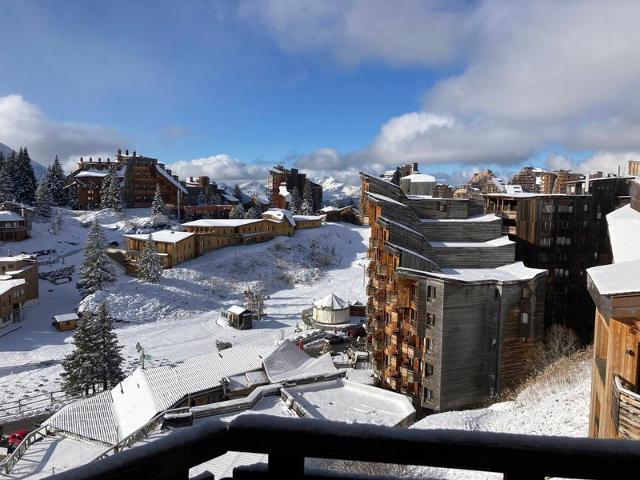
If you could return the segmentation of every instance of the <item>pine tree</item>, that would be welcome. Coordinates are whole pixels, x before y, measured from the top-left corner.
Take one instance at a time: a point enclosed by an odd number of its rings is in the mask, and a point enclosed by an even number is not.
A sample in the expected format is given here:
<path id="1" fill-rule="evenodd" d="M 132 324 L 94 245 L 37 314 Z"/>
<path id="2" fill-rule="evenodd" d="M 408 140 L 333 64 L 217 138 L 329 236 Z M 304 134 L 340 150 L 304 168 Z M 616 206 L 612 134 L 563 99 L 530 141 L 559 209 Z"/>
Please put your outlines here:
<path id="1" fill-rule="evenodd" d="M 261 211 L 254 205 L 250 207 L 246 214 L 246 218 L 251 219 L 257 219 L 261 217 Z"/>
<path id="2" fill-rule="evenodd" d="M 291 192 L 290 196 L 291 198 L 289 203 L 289 207 L 291 211 L 295 214 L 300 214 L 302 209 L 302 202 L 298 188 L 294 186 L 293 190 Z"/>
<path id="3" fill-rule="evenodd" d="M 11 152 L 8 157 L 4 159 L 0 173 L 0 193 L 4 200 L 14 200 L 16 187 L 15 176 L 15 167 L 17 159 L 15 152 Z"/>
<path id="4" fill-rule="evenodd" d="M 206 197 L 205 196 L 203 192 L 202 191 L 198 194 L 197 199 L 197 204 L 199 205 L 203 205 L 207 203 Z"/>
<path id="5" fill-rule="evenodd" d="M 63 372 L 61 373 L 62 381 L 62 389 L 66 392 L 73 395 L 83 392 L 88 395 L 90 391 L 95 391 L 97 374 L 96 370 L 97 364 L 96 360 L 97 342 L 93 325 L 93 314 L 87 312 L 83 314 L 74 333 L 72 342 L 74 346 L 74 350 L 64 358 L 62 362 Z"/>
<path id="6" fill-rule="evenodd" d="M 24 204 L 33 205 L 35 198 L 37 183 L 31 160 L 28 153 L 27 148 L 21 148 L 17 156 L 14 168 L 14 172 L 15 192 L 14 192 L 16 201 Z"/>
<path id="7" fill-rule="evenodd" d="M 80 208 L 79 199 L 79 192 L 77 183 L 73 182 L 68 186 L 66 188 L 66 201 L 67 201 L 66 205 L 73 210 L 77 210 Z"/>
<path id="8" fill-rule="evenodd" d="M 96 356 L 96 366 L 95 370 L 96 374 L 96 380 L 101 386 L 103 390 L 111 388 L 124 379 L 124 374 L 122 368 L 124 360 L 120 352 L 123 348 L 119 345 L 117 336 L 114 331 L 114 322 L 108 311 L 106 303 L 104 301 L 100 306 L 98 312 L 93 319 L 93 334 L 97 349 Z"/>
<path id="9" fill-rule="evenodd" d="M 162 277 L 162 265 L 156 249 L 152 239 L 152 235 L 150 233 L 138 260 L 138 277 L 143 280 L 150 282 L 156 282 Z"/>
<path id="10" fill-rule="evenodd" d="M 241 219 L 245 218 L 245 211 L 241 203 L 239 203 L 232 208 L 229 214 L 229 218 L 232 219 Z"/>
<path id="11" fill-rule="evenodd" d="M 52 235 L 56 235 L 59 234 L 62 224 L 63 220 L 61 215 L 59 211 L 55 210 L 51 218 L 49 227 L 49 231 Z"/>
<path id="12" fill-rule="evenodd" d="M 102 289 L 116 280 L 114 268 L 106 252 L 106 241 L 100 225 L 98 221 L 94 221 L 89 230 L 85 244 L 83 261 L 81 267 L 80 277 L 77 286 L 83 297 Z"/>
<path id="13" fill-rule="evenodd" d="M 303 198 L 301 207 L 302 213 L 306 215 L 310 215 L 314 213 L 313 204 L 313 197 L 310 182 L 307 180 L 305 183 L 303 190 Z"/>
<path id="14" fill-rule="evenodd" d="M 121 210 L 122 207 L 120 183 L 116 174 L 116 170 L 112 168 L 102 181 L 100 194 L 101 202 L 101 208 L 110 208 L 117 211 Z"/>
<path id="15" fill-rule="evenodd" d="M 194 212 L 192 207 L 189 205 L 187 205 L 184 209 L 184 220 L 187 221 L 193 220 L 194 216 Z"/>
<path id="16" fill-rule="evenodd" d="M 56 155 L 55 159 L 47 173 L 49 178 L 48 181 L 54 205 L 59 206 L 64 206 L 68 204 L 67 191 L 65 188 L 66 178 L 60 162 L 57 155 Z"/>
<path id="17" fill-rule="evenodd" d="M 221 205 L 222 203 L 222 197 L 217 193 L 212 194 L 209 201 L 209 204 L 214 205 Z"/>
<path id="18" fill-rule="evenodd" d="M 49 182 L 50 178 L 49 174 L 50 168 L 41 181 L 36 192 L 35 203 L 36 209 L 36 213 L 41 216 L 46 218 L 51 217 L 53 198 Z"/>
<path id="19" fill-rule="evenodd" d="M 165 204 L 161 192 L 160 185 L 156 183 L 156 187 L 154 196 L 151 207 L 151 216 L 156 217 L 160 215 L 164 215 L 165 211 Z"/>
<path id="20" fill-rule="evenodd" d="M 235 184 L 234 189 L 234 195 L 238 200 L 241 204 L 243 195 L 241 190 L 239 184 Z"/>

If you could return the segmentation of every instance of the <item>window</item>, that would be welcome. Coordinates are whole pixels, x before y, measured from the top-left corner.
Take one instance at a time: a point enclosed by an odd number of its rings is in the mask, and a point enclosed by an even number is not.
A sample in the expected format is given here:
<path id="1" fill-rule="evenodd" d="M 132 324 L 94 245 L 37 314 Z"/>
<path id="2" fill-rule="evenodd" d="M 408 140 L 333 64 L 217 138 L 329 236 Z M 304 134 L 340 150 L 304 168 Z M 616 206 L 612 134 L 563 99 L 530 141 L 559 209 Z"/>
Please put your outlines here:
<path id="1" fill-rule="evenodd" d="M 524 312 L 523 311 L 521 318 L 521 323 L 525 325 L 528 324 L 528 313 Z"/>
<path id="2" fill-rule="evenodd" d="M 436 298 L 436 287 L 434 286 L 428 286 L 427 289 L 427 298 L 428 300 L 432 300 Z"/>
<path id="3" fill-rule="evenodd" d="M 424 391 L 424 399 L 427 401 L 432 401 L 433 399 L 433 392 L 431 389 L 427 388 L 425 388 Z"/>
<path id="4" fill-rule="evenodd" d="M 432 376 L 434 368 L 432 364 L 429 363 L 425 363 L 425 376 Z"/>
<path id="5" fill-rule="evenodd" d="M 522 289 L 522 298 L 529 298 L 530 296 L 530 290 L 528 287 L 524 286 Z"/>
<path id="6" fill-rule="evenodd" d="M 435 314 L 429 313 L 427 313 L 426 317 L 427 325 L 431 326 L 435 326 L 436 319 Z"/>
<path id="7" fill-rule="evenodd" d="M 433 339 L 429 337 L 426 337 L 425 340 L 425 350 L 428 351 L 432 351 L 433 349 Z"/>

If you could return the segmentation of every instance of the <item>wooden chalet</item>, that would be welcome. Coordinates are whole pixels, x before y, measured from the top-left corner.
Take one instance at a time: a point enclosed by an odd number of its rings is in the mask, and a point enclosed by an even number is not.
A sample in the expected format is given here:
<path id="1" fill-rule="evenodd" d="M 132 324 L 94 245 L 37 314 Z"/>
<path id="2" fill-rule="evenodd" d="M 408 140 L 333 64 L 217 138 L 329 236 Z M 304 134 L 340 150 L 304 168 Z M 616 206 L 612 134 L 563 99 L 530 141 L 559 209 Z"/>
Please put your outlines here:
<path id="1" fill-rule="evenodd" d="M 12 280 L 21 279 L 25 280 L 25 302 L 39 299 L 39 274 L 37 261 L 33 255 L 20 255 L 5 257 L 0 257 L 0 283 L 4 280 Z"/>
<path id="2" fill-rule="evenodd" d="M 198 254 L 202 254 L 217 249 L 232 245 L 258 243 L 270 240 L 274 235 L 270 222 L 263 219 L 202 219 L 182 224 L 186 231 L 196 234 L 196 245 Z"/>
<path id="3" fill-rule="evenodd" d="M 324 221 L 326 215 L 295 215 L 293 216 L 295 223 L 296 229 L 300 229 L 315 228 L 320 227 Z"/>
<path id="4" fill-rule="evenodd" d="M 75 312 L 70 314 L 64 314 L 54 315 L 52 318 L 52 325 L 59 331 L 64 331 L 71 330 L 77 328 L 78 324 L 80 320 L 78 315 Z"/>
<path id="5" fill-rule="evenodd" d="M 194 233 L 169 230 L 163 230 L 151 233 L 152 240 L 165 268 L 169 268 L 195 257 L 196 255 L 196 246 Z M 130 234 L 124 236 L 127 240 L 127 250 L 130 256 L 133 253 L 134 260 L 142 251 L 149 236 L 148 234 Z"/>
<path id="6" fill-rule="evenodd" d="M 640 251 L 637 246 L 640 233 L 640 183 L 634 182 L 631 189 L 632 203 L 609 214 L 607 220 L 613 255 L 614 264 L 594 267 L 588 270 L 588 288 L 596 307 L 589 434 L 593 437 L 606 438 L 622 438 L 640 440 Z"/>
<path id="7" fill-rule="evenodd" d="M 245 308 L 240 306 L 235 305 L 227 309 L 226 313 L 229 324 L 232 327 L 240 330 L 251 329 L 254 315 L 252 312 Z"/>

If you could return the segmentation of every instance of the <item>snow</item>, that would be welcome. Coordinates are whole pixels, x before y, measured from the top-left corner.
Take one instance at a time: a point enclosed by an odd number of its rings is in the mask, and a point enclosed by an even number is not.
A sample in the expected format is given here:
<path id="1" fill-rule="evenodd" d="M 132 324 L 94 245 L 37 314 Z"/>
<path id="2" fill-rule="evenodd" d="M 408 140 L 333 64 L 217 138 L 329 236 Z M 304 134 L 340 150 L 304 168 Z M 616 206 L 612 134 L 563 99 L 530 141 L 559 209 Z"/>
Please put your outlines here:
<path id="1" fill-rule="evenodd" d="M 326 217 L 323 215 L 294 215 L 293 218 L 297 221 L 303 221 L 307 220 L 311 221 L 324 219 Z"/>
<path id="2" fill-rule="evenodd" d="M 326 309 L 335 310 L 347 308 L 349 307 L 349 304 L 339 297 L 332 292 L 328 295 L 318 300 L 313 303 L 314 307 L 321 309 Z"/>
<path id="3" fill-rule="evenodd" d="M 606 216 L 608 227 L 614 262 L 617 263 L 636 260 L 640 260 L 640 250 L 638 247 L 638 240 L 640 237 L 640 212 L 633 209 L 629 204 L 610 213 Z"/>
<path id="4" fill-rule="evenodd" d="M 444 218 L 440 219 L 436 218 L 428 218 L 420 219 L 421 223 L 430 223 L 467 222 L 471 223 L 482 222 L 502 221 L 503 220 L 494 213 L 490 213 L 464 218 Z"/>
<path id="5" fill-rule="evenodd" d="M 165 171 L 160 165 L 156 164 L 155 165 L 156 169 L 160 174 L 177 188 L 184 194 L 188 194 L 188 192 L 185 187 L 172 176 Z"/>
<path id="6" fill-rule="evenodd" d="M 291 199 L 291 196 L 287 189 L 286 185 L 280 185 L 279 188 L 278 192 L 280 196 L 282 196 L 288 203 Z"/>
<path id="7" fill-rule="evenodd" d="M 12 279 L 10 280 L 4 280 L 0 281 L 0 295 L 1 295 L 7 292 L 13 288 L 23 285 L 26 285 L 26 281 L 23 279 Z"/>
<path id="8" fill-rule="evenodd" d="M 434 272 L 423 272 L 424 275 L 440 278 L 470 282 L 481 281 L 513 281 L 530 280 L 547 270 L 527 267 L 521 261 L 495 268 L 484 269 L 464 268 L 457 269 L 451 268 L 442 269 L 442 273 Z M 410 271 L 412 270 L 403 268 L 402 270 Z"/>
<path id="9" fill-rule="evenodd" d="M 314 182 L 322 186 L 323 192 L 323 204 L 334 203 L 341 204 L 350 203 L 358 203 L 360 195 L 360 185 L 351 185 L 338 181 L 334 177 L 329 176 L 313 179 Z"/>
<path id="10" fill-rule="evenodd" d="M 270 208 L 261 214 L 262 217 L 267 219 L 271 218 L 275 219 L 282 222 L 285 218 L 291 225 L 295 226 L 296 224 L 294 217 L 291 211 L 284 209 L 274 208 Z"/>
<path id="11" fill-rule="evenodd" d="M 77 321 L 79 318 L 77 314 L 75 313 L 72 313 L 68 314 L 64 314 L 54 315 L 52 318 L 57 322 L 73 321 Z"/>
<path id="12" fill-rule="evenodd" d="M 426 174 L 411 174 L 400 178 L 403 179 L 407 179 L 411 181 L 412 183 L 416 182 L 417 183 L 435 183 L 437 179 L 433 176 Z"/>
<path id="13" fill-rule="evenodd" d="M 234 305 L 228 308 L 228 312 L 232 313 L 233 314 L 240 315 L 247 311 L 245 308 L 237 305 Z"/>
<path id="14" fill-rule="evenodd" d="M 441 248 L 445 247 L 450 248 L 474 248 L 478 247 L 483 248 L 489 248 L 510 245 L 515 243 L 510 240 L 508 236 L 503 236 L 498 238 L 487 241 L 481 242 L 453 242 L 449 241 L 437 242 L 433 241 L 429 243 L 435 248 Z"/>
<path id="15" fill-rule="evenodd" d="M 156 242 L 167 243 L 176 243 L 186 239 L 196 234 L 189 232 L 182 232 L 171 230 L 162 230 L 160 231 L 154 232 L 151 234 L 152 240 Z M 124 235 L 124 237 L 129 238 L 140 240 L 147 240 L 149 234 L 130 234 L 128 235 Z"/>
<path id="16" fill-rule="evenodd" d="M 209 227 L 235 227 L 242 226 L 263 221 L 260 219 L 201 219 L 181 224 L 184 226 Z"/>
<path id="17" fill-rule="evenodd" d="M 20 215 L 19 214 L 12 211 L 3 210 L 1 211 L 0 212 L 0 222 L 17 221 L 23 221 L 26 219 Z"/>

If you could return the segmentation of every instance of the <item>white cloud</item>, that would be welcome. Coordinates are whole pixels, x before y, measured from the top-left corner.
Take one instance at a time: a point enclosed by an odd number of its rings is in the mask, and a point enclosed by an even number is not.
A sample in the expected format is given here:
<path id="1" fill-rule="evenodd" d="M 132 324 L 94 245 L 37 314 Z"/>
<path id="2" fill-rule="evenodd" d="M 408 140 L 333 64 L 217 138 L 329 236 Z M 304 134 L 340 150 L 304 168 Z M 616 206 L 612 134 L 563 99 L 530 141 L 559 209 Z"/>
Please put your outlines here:
<path id="1" fill-rule="evenodd" d="M 425 94 L 421 110 L 400 115 L 387 121 L 371 144 L 360 151 L 341 156 L 335 162 L 337 172 L 369 165 L 392 165 L 404 162 L 490 164 L 515 165 L 553 146 L 561 146 L 570 151 L 607 151 L 610 158 L 640 149 L 640 105 L 636 93 L 640 88 L 640 62 L 636 62 L 640 33 L 640 3 L 635 1 L 568 0 L 564 1 L 485 0 L 452 4 L 444 2 L 394 2 L 358 1 L 309 3 L 274 0 L 269 2 L 244 3 L 243 14 L 260 21 L 283 49 L 300 53 L 325 53 L 343 63 L 384 62 L 394 65 L 418 64 L 429 65 L 455 64 L 457 73 L 443 78 Z M 603 168 L 617 168 L 617 160 L 605 161 L 603 152 L 594 162 L 602 162 Z"/>
<path id="2" fill-rule="evenodd" d="M 21 147 L 28 147 L 31 158 L 46 165 L 52 162 L 56 155 L 68 166 L 74 166 L 72 159 L 82 156 L 108 156 L 101 152 L 115 152 L 119 145 L 127 144 L 125 139 L 116 131 L 101 126 L 67 122 L 59 122 L 49 119 L 39 107 L 26 101 L 21 95 L 0 96 L 0 141 L 16 150 Z"/>
<path id="3" fill-rule="evenodd" d="M 238 159 L 225 154 L 221 154 L 212 156 L 194 159 L 187 161 L 179 161 L 167 166 L 176 174 L 183 178 L 189 176 L 208 176 L 213 180 L 237 181 L 250 180 L 264 180 L 268 175 L 267 171 L 264 167 L 256 165 L 244 163 Z"/>
<path id="4" fill-rule="evenodd" d="M 619 168 L 621 174 L 628 174 L 628 164 L 629 160 L 640 160 L 640 151 L 632 152 L 634 151 L 613 153 L 613 152 L 600 151 L 582 160 L 576 161 L 562 155 L 557 155 L 547 159 L 547 164 L 550 168 L 557 169 L 570 169 L 585 174 L 600 171 L 607 173 L 617 173 Z"/>

